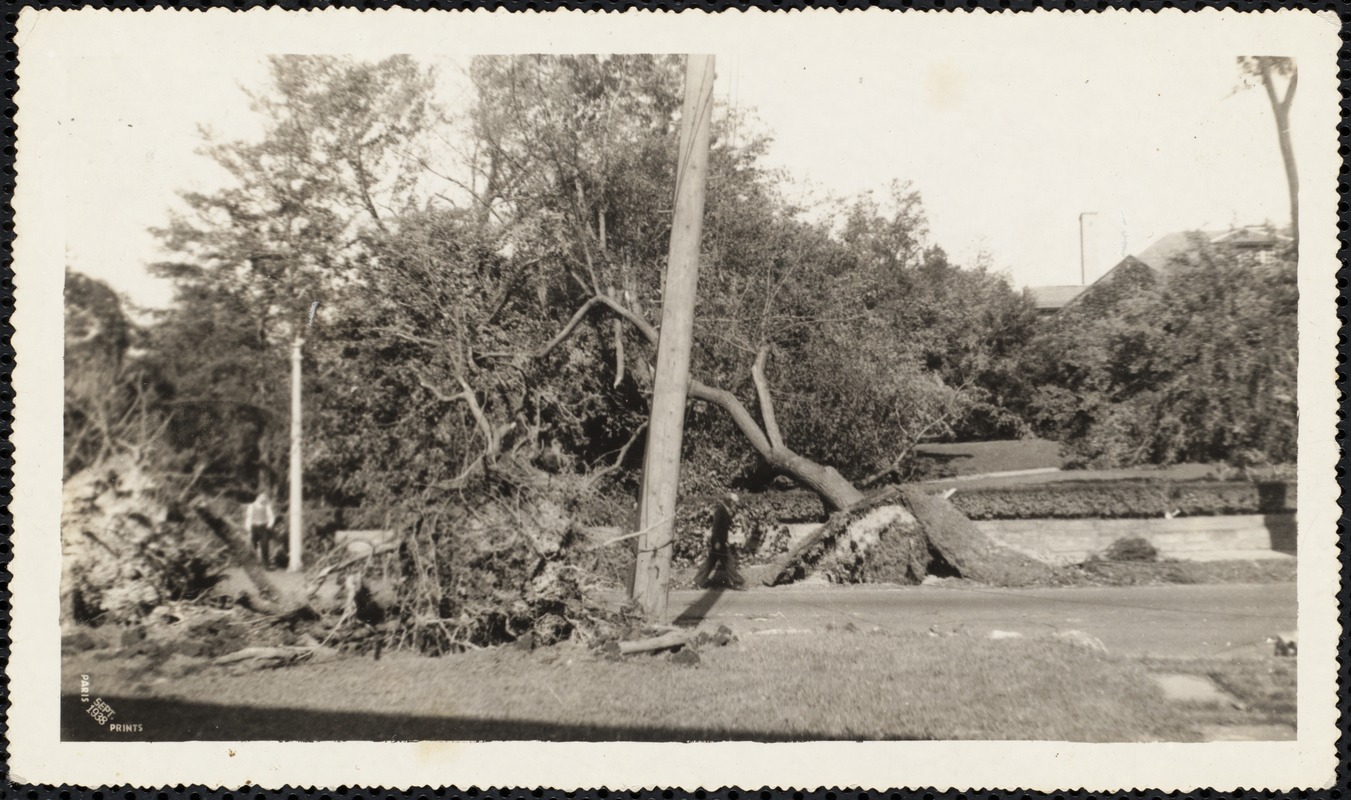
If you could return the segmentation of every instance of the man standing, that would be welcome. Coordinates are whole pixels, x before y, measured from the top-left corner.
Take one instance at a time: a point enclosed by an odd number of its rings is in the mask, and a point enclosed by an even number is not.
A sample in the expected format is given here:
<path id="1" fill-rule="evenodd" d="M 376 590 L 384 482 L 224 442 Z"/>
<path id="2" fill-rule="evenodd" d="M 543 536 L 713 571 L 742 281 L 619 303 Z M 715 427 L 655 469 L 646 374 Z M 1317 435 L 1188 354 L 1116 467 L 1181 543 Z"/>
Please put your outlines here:
<path id="1" fill-rule="evenodd" d="M 745 582 L 739 571 L 738 559 L 735 546 L 729 541 L 735 513 L 739 500 L 738 495 L 729 492 L 721 498 L 714 510 L 713 522 L 709 545 L 709 553 L 694 579 L 695 586 L 701 589 L 706 588 L 712 584 L 737 589 L 744 588 Z"/>
<path id="2" fill-rule="evenodd" d="M 249 531 L 252 549 L 265 569 L 271 569 L 271 564 L 269 559 L 272 530 L 276 520 L 276 515 L 267 490 L 259 491 L 255 500 L 247 507 L 245 517 L 245 527 Z"/>

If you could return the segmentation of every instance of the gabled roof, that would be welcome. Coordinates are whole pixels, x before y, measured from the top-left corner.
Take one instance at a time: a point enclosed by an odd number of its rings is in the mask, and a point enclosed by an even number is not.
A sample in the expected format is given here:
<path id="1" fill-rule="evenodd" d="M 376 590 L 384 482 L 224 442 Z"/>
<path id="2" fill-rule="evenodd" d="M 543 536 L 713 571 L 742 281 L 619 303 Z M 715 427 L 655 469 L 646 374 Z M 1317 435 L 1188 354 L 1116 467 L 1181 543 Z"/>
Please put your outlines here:
<path id="1" fill-rule="evenodd" d="M 1249 248 L 1264 248 L 1275 247 L 1290 242 L 1292 238 L 1263 226 L 1248 226 L 1224 231 L 1206 231 L 1176 232 L 1167 234 L 1136 255 L 1138 259 L 1158 272 L 1165 275 L 1171 273 L 1174 257 L 1193 250 L 1192 236 L 1200 236 L 1212 244 Z"/>
<path id="2" fill-rule="evenodd" d="M 1087 287 L 1083 285 L 1060 285 L 1056 286 L 1034 286 L 1026 288 L 1038 312 L 1039 311 L 1051 311 L 1060 309 L 1072 302 L 1081 292 L 1085 291 Z"/>
<path id="3" fill-rule="evenodd" d="M 1248 226 L 1234 229 L 1210 239 L 1212 244 L 1223 244 L 1233 246 L 1251 246 L 1268 247 L 1282 245 L 1292 241 L 1292 237 L 1263 226 Z"/>
<path id="4" fill-rule="evenodd" d="M 1175 258 L 1196 250 L 1192 237 L 1200 237 L 1211 243 L 1242 248 L 1265 249 L 1288 243 L 1292 238 L 1264 226 L 1247 226 L 1224 231 L 1183 231 L 1166 234 L 1136 255 L 1127 256 L 1089 285 L 1028 286 L 1026 290 L 1039 312 L 1057 312 L 1073 303 L 1095 287 L 1113 281 L 1133 265 L 1144 265 L 1163 277 L 1173 273 Z"/>
<path id="5" fill-rule="evenodd" d="M 1195 232 L 1175 232 L 1164 235 L 1134 257 L 1156 271 L 1165 274 L 1171 271 L 1172 263 L 1175 257 L 1194 249 L 1192 236 L 1204 237 L 1208 241 L 1213 241 L 1224 233 L 1216 232 L 1193 231 Z"/>

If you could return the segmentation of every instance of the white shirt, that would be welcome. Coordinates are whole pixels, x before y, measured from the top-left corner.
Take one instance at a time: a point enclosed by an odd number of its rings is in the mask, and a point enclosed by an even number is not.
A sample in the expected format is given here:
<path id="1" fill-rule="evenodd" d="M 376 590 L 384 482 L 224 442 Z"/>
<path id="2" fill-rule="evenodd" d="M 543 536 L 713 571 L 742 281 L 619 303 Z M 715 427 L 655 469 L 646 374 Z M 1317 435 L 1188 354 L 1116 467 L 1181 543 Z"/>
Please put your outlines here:
<path id="1" fill-rule="evenodd" d="M 248 529 L 261 525 L 269 527 L 273 525 L 276 516 L 270 500 L 258 499 L 247 507 L 245 524 Z"/>

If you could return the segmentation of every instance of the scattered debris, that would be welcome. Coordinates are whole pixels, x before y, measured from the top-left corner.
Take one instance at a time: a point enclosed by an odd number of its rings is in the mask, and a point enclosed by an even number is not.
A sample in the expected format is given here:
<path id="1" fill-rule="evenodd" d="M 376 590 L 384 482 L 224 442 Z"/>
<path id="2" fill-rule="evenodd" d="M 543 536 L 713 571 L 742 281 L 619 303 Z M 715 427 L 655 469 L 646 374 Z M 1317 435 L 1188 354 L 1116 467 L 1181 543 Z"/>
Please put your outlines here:
<path id="1" fill-rule="evenodd" d="M 1292 657 L 1297 656 L 1298 646 L 1298 636 L 1297 632 L 1288 632 L 1276 635 L 1269 640 L 1274 644 L 1274 652 L 1275 656 Z"/>
<path id="2" fill-rule="evenodd" d="M 737 641 L 735 633 L 725 625 L 719 625 L 714 631 L 671 628 L 659 628 L 647 627 L 629 632 L 629 636 L 637 634 L 640 638 L 610 640 L 598 645 L 597 650 L 599 656 L 613 660 L 637 654 L 667 652 L 677 655 L 684 652 L 695 653 L 703 647 L 723 647 Z M 693 664 L 698 662 L 696 661 L 674 659 L 676 663 Z"/>
<path id="3" fill-rule="evenodd" d="M 619 641 L 619 654 L 628 655 L 644 652 L 650 652 L 683 647 L 691 637 L 690 631 L 671 631 L 662 635 L 635 641 Z"/>
<path id="4" fill-rule="evenodd" d="M 65 621 L 89 624 L 140 622 L 156 607 L 172 601 L 197 599 L 206 593 L 220 578 L 221 552 L 210 547 L 209 537 L 193 534 L 168 492 L 136 455 L 121 453 L 72 475 L 64 482 L 61 527 L 63 566 L 61 589 L 62 616 Z"/>
<path id="5" fill-rule="evenodd" d="M 682 666 L 696 666 L 701 662 L 701 658 L 697 652 L 691 648 L 683 648 L 678 651 L 673 653 L 669 656 L 669 660 L 673 663 Z"/>
<path id="6" fill-rule="evenodd" d="M 936 623 L 931 625 L 927 633 L 932 637 L 948 637 L 961 634 L 964 630 L 964 624 L 959 623 L 955 625 L 946 625 L 941 627 Z"/>
<path id="7" fill-rule="evenodd" d="M 1054 638 L 1103 654 L 1108 652 L 1106 646 L 1096 637 L 1081 630 L 1072 629 L 1053 633 Z"/>
<path id="8" fill-rule="evenodd" d="M 331 649 L 320 646 L 277 646 L 275 647 L 249 647 L 214 659 L 213 663 L 219 666 L 245 667 L 252 670 L 278 668 L 306 661 L 329 658 L 336 654 Z"/>
<path id="9" fill-rule="evenodd" d="M 365 529 L 361 530 L 339 530 L 334 533 L 334 546 L 341 548 L 354 555 L 370 553 L 380 547 L 394 542 L 397 538 L 395 531 L 384 529 Z"/>

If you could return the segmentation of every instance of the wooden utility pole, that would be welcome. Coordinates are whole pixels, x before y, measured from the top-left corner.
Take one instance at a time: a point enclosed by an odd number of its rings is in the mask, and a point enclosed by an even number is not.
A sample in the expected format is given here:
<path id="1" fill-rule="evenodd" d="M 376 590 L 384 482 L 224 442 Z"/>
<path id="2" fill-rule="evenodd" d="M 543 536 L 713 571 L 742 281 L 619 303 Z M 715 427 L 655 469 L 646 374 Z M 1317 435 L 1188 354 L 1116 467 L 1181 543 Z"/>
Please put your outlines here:
<path id="1" fill-rule="evenodd" d="M 302 458 L 302 415 L 301 392 L 303 339 L 297 337 L 293 342 L 291 358 L 291 417 L 289 483 L 289 545 L 288 572 L 300 572 L 303 566 L 303 481 Z"/>
<path id="2" fill-rule="evenodd" d="M 676 178 L 675 204 L 665 281 L 656 369 L 639 507 L 639 541 L 633 596 L 650 620 L 662 620 L 667 616 L 673 535 L 688 384 L 708 156 L 714 75 L 714 57 L 691 55 L 687 57 L 686 81 Z"/>
<path id="3" fill-rule="evenodd" d="M 1086 215 L 1097 215 L 1096 211 L 1087 211 L 1079 213 L 1079 231 L 1080 245 L 1081 267 L 1081 285 L 1086 285 L 1086 263 L 1085 250 L 1084 219 Z"/>

